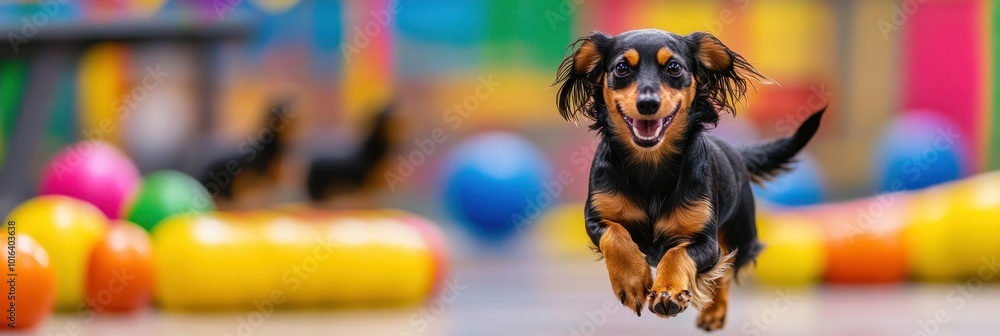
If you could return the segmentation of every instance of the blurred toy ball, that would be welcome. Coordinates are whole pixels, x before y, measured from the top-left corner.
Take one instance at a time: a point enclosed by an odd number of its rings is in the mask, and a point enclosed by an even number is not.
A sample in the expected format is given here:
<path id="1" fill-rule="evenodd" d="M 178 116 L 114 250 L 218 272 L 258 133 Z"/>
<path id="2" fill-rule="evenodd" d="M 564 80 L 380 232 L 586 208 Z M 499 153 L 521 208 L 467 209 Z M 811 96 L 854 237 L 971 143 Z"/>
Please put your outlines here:
<path id="1" fill-rule="evenodd" d="M 76 309 L 84 300 L 84 288 L 88 258 L 92 250 L 105 234 L 109 226 L 107 218 L 91 204 L 67 196 L 51 195 L 34 198 L 18 205 L 11 213 L 5 222 L 14 222 L 18 232 L 32 236 L 48 253 L 57 276 L 58 286 L 57 307 L 61 309 Z"/>
<path id="2" fill-rule="evenodd" d="M 532 144 L 520 136 L 509 133 L 495 132 L 480 135 L 466 141 L 453 150 L 445 169 L 443 188 L 444 202 L 451 213 L 474 234 L 488 241 L 500 241 L 513 235 L 538 218 L 547 207 L 551 206 L 565 188 L 559 181 L 552 179 L 551 167 L 544 155 Z"/>
<path id="3" fill-rule="evenodd" d="M 808 155 L 799 155 L 796 162 L 791 164 L 792 169 L 773 180 L 767 181 L 763 187 L 754 186 L 755 195 L 760 198 L 779 205 L 794 207 L 817 204 L 823 201 L 825 197 L 825 187 L 822 176 L 817 164 Z"/>
<path id="4" fill-rule="evenodd" d="M 89 202 L 97 207 L 110 219 L 118 218 L 126 204 L 137 190 L 141 177 L 134 163 L 120 151 L 110 144 L 98 141 L 82 141 L 68 147 L 55 155 L 47 165 L 41 176 L 40 195 L 65 195 Z"/>
<path id="5" fill-rule="evenodd" d="M 919 189 L 960 178 L 966 167 L 965 144 L 961 135 L 954 133 L 956 129 L 950 121 L 936 114 L 928 112 L 915 112 L 901 115 L 888 126 L 883 135 L 874 160 L 876 167 L 875 172 L 879 182 L 880 191 L 889 192 Z"/>
<path id="6" fill-rule="evenodd" d="M 166 170 L 152 173 L 145 178 L 134 201 L 123 216 L 133 222 L 150 231 L 162 220 L 172 215 L 182 213 L 194 213 L 214 210 L 214 205 L 209 194 L 203 185 L 192 177 L 179 172 Z"/>
<path id="7" fill-rule="evenodd" d="M 43 247 L 28 235 L 17 234 L 14 238 L 14 271 L 16 275 L 16 292 L 14 296 L 4 295 L 0 299 L 4 311 L 16 306 L 16 319 L 13 323 L 5 317 L 0 325 L 0 331 L 28 330 L 38 324 L 52 313 L 55 303 L 57 286 L 55 272 L 50 262 L 49 255 Z M 8 294 L 8 290 L 4 290 L 4 294 Z M 13 313 L 8 311 L 5 315 Z"/>
<path id="8" fill-rule="evenodd" d="M 140 309 L 150 304 L 153 291 L 153 261 L 150 237 L 143 228 L 129 222 L 122 221 L 113 227 L 96 246 L 90 256 L 87 277 L 87 302 L 94 311 L 126 312 Z"/>

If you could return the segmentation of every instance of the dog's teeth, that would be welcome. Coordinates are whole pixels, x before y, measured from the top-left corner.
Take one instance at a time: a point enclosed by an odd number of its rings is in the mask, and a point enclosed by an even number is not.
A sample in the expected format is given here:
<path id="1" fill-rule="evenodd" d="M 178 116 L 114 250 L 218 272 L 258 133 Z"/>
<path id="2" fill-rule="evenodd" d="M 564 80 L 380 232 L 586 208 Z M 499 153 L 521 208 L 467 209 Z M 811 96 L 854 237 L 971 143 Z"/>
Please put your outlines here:
<path id="1" fill-rule="evenodd" d="M 637 128 L 633 126 L 632 128 L 633 132 L 634 135 L 638 138 L 642 140 L 654 140 L 656 139 L 658 134 L 659 134 L 659 130 L 658 128 L 656 132 L 654 132 L 652 136 L 646 137 L 642 135 L 641 134 Z"/>

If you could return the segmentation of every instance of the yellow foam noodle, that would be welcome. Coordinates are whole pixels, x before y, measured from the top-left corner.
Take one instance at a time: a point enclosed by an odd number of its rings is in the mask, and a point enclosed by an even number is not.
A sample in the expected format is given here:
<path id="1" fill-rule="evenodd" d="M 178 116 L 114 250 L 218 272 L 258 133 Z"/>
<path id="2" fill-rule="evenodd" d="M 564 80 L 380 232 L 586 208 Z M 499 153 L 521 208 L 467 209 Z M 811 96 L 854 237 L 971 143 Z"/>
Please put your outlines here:
<path id="1" fill-rule="evenodd" d="M 255 212 L 251 213 L 218 213 L 202 215 L 182 215 L 166 219 L 152 232 L 157 271 L 157 297 L 160 304 L 167 310 L 246 309 L 272 304 L 277 307 L 331 307 L 403 305 L 421 302 L 429 295 L 440 270 L 432 244 L 419 230 L 387 212 L 299 216 L 276 212 Z"/>
<path id="2" fill-rule="evenodd" d="M 160 223 L 153 232 L 154 255 L 157 278 L 157 301 L 167 309 L 221 308 L 237 306 L 257 300 L 265 300 L 272 288 L 278 288 L 278 279 L 266 272 L 271 265 L 263 252 L 266 245 L 262 236 L 255 235 L 249 223 L 229 223 L 235 219 L 219 214 L 200 216 L 182 215 L 169 218 Z"/>
<path id="3" fill-rule="evenodd" d="M 824 235 L 819 224 L 801 215 L 778 214 L 758 215 L 758 221 L 760 240 L 767 246 L 758 258 L 756 266 L 752 272 L 755 278 L 762 283 L 773 286 L 801 286 L 814 285 L 822 279 L 826 260 L 826 252 L 824 242 Z"/>
<path id="4" fill-rule="evenodd" d="M 950 252 L 954 254 L 951 262 L 961 277 L 965 278 L 978 277 L 982 268 L 989 266 L 993 259 L 1000 255 L 1000 171 L 973 177 L 955 183 L 947 188 L 949 207 L 945 220 L 948 226 L 948 233 L 952 247 Z"/>
<path id="5" fill-rule="evenodd" d="M 365 219 L 346 218 L 336 220 L 321 230 L 319 237 L 326 237 L 327 244 L 335 248 L 329 261 L 338 268 L 324 268 L 322 272 L 316 272 L 317 278 L 324 280 L 304 284 L 302 293 L 311 293 L 337 303 L 361 305 L 370 304 L 410 304 L 419 302 L 431 286 L 429 282 L 432 278 L 433 260 L 428 252 L 430 248 L 415 230 L 409 229 L 400 223 L 385 219 L 371 218 Z M 329 288 L 344 289 L 334 293 L 330 292 Z M 394 290 L 385 291 L 386 287 Z"/>
<path id="6" fill-rule="evenodd" d="M 949 237 L 952 230 L 947 219 L 949 210 L 948 197 L 941 188 L 934 188 L 913 194 L 906 213 L 905 228 L 903 232 L 903 238 L 911 276 L 917 280 L 928 281 L 946 281 L 959 280 L 959 271 L 953 260 L 955 254 L 951 246 Z"/>

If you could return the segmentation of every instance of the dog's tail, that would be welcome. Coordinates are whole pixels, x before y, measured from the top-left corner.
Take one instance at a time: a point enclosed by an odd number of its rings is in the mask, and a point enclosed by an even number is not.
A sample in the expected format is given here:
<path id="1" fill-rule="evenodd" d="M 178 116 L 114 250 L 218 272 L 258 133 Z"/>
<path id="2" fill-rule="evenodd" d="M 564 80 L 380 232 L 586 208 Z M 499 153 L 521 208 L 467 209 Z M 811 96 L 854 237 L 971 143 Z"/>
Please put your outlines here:
<path id="1" fill-rule="evenodd" d="M 803 122 L 792 136 L 761 143 L 744 146 L 739 150 L 745 161 L 747 169 L 756 184 L 772 178 L 789 169 L 787 165 L 792 162 L 792 158 L 807 144 L 819 128 L 821 118 L 827 107 L 823 107 Z"/>

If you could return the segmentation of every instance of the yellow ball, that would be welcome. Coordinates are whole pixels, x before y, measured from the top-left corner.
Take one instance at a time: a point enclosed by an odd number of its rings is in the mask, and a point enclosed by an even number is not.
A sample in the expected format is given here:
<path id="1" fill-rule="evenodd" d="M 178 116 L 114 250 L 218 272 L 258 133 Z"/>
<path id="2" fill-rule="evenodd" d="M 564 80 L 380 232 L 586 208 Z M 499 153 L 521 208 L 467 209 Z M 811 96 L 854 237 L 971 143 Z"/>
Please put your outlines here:
<path id="1" fill-rule="evenodd" d="M 13 221 L 18 232 L 32 236 L 49 253 L 52 265 L 56 272 L 58 287 L 56 307 L 61 310 L 75 310 L 84 301 L 87 264 L 92 251 L 98 242 L 102 239 L 109 227 L 109 221 L 98 208 L 88 203 L 69 197 L 52 195 L 34 198 L 23 203 L 13 210 L 6 221 Z"/>
<path id="2" fill-rule="evenodd" d="M 537 222 L 538 237 L 540 238 L 540 245 L 544 252 L 554 257 L 585 258 L 593 259 L 595 255 L 591 248 L 593 244 L 587 233 L 585 226 L 584 204 L 575 202 L 554 207 L 545 213 Z"/>
<path id="3" fill-rule="evenodd" d="M 758 227 L 760 239 L 766 246 L 758 259 L 754 274 L 756 279 L 765 284 L 776 286 L 802 286 L 815 284 L 822 279 L 826 256 L 823 241 L 823 232 L 819 224 L 807 218 L 794 215 L 785 215 L 776 214 L 758 216 Z"/>

